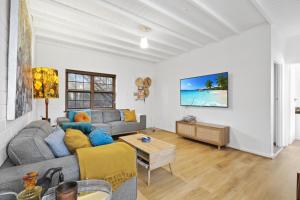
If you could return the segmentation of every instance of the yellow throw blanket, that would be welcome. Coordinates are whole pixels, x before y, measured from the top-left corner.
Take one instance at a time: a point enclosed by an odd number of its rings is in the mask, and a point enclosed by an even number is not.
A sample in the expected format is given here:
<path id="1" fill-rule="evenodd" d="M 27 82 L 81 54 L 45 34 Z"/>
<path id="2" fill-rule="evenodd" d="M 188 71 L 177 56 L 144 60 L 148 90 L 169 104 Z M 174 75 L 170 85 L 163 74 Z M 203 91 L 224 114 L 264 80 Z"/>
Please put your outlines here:
<path id="1" fill-rule="evenodd" d="M 101 179 L 111 183 L 114 191 L 126 181 L 133 177 L 137 175 L 136 162 L 136 154 L 135 150 L 127 144 L 122 142 L 118 142 L 112 144 L 89 148 L 85 148 L 77 149 L 76 152 L 79 164 L 80 170 L 80 180 L 91 179 Z"/>

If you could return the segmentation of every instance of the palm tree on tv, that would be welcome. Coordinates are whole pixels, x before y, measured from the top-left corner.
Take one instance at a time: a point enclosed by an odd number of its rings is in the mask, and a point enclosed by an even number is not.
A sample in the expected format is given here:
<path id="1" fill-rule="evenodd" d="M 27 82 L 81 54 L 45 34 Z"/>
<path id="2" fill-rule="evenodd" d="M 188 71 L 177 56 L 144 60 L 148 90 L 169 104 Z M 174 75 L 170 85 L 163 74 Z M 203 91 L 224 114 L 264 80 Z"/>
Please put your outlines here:
<path id="1" fill-rule="evenodd" d="M 211 80 L 207 80 L 205 86 L 206 84 L 206 88 L 211 89 L 212 87 L 213 82 Z"/>
<path id="2" fill-rule="evenodd" d="M 220 89 L 227 90 L 228 86 L 228 81 L 227 77 L 226 77 L 222 75 L 221 75 L 219 76 L 218 76 L 217 80 L 217 84 Z"/>

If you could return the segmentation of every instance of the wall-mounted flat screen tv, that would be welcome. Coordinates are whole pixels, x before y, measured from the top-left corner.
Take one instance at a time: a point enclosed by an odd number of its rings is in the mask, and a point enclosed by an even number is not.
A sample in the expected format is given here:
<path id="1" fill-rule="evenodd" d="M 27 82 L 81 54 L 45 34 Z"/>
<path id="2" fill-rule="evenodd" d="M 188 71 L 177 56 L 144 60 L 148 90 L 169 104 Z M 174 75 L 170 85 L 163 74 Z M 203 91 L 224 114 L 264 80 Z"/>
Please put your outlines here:
<path id="1" fill-rule="evenodd" d="M 224 72 L 222 73 L 214 74 L 202 76 L 188 78 L 180 80 L 180 100 L 181 106 L 189 106 L 212 107 L 223 107 L 228 108 L 228 72 Z"/>

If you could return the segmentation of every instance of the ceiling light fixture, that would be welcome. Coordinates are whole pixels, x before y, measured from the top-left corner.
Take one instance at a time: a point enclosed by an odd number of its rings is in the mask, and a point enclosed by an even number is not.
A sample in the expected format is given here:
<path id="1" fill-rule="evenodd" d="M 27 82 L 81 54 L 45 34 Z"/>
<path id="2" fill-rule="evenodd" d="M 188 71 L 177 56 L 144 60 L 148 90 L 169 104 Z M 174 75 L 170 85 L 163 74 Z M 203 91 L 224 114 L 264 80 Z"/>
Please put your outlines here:
<path id="1" fill-rule="evenodd" d="M 145 49 L 147 49 L 149 47 L 148 38 L 144 35 L 147 35 L 145 34 L 151 31 L 151 28 L 143 25 L 140 25 L 139 27 L 140 31 L 144 34 L 143 35 L 140 40 L 140 48 Z"/>

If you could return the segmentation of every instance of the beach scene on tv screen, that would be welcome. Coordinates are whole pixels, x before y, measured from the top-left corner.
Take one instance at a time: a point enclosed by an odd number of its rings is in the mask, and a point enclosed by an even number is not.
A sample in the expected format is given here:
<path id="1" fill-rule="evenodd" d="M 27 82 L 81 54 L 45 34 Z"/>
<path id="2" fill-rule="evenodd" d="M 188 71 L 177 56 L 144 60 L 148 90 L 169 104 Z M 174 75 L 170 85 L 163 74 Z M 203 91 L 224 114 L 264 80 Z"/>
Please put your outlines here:
<path id="1" fill-rule="evenodd" d="M 180 91 L 181 105 L 186 106 L 199 106 L 222 107 L 227 107 L 228 105 L 227 99 L 228 91 L 228 72 L 223 72 L 225 73 L 221 73 L 209 75 L 190 78 L 184 79 L 181 80 L 180 85 L 181 86 Z"/>

